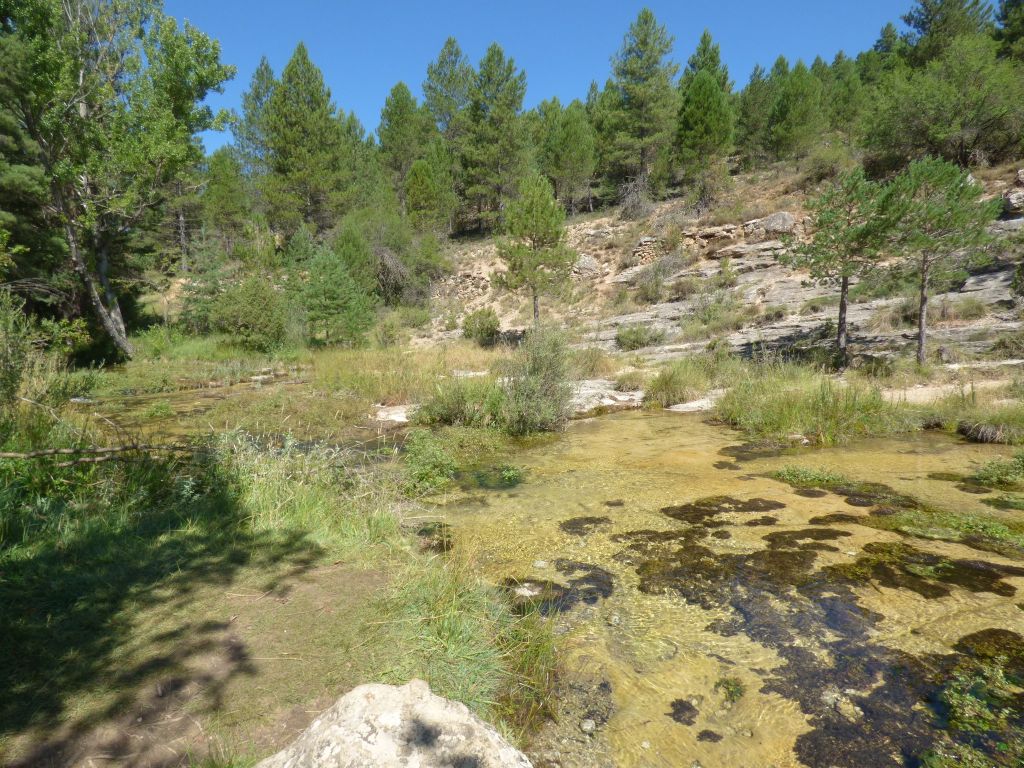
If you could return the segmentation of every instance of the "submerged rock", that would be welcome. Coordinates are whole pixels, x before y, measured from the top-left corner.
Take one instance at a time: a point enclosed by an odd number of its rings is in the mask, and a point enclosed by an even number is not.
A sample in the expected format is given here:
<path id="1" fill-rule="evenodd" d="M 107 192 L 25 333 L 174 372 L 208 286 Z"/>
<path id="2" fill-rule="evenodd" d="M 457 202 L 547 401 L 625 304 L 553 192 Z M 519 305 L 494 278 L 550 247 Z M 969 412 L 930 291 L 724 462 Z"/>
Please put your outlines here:
<path id="1" fill-rule="evenodd" d="M 471 713 L 465 705 L 432 694 L 426 681 L 414 680 L 400 687 L 379 684 L 359 685 L 319 716 L 289 747 L 259 763 L 256 768 L 414 768 L 449 768 L 453 766 L 474 766 L 478 768 L 531 768 L 531 762 L 502 738 L 495 729 Z"/>

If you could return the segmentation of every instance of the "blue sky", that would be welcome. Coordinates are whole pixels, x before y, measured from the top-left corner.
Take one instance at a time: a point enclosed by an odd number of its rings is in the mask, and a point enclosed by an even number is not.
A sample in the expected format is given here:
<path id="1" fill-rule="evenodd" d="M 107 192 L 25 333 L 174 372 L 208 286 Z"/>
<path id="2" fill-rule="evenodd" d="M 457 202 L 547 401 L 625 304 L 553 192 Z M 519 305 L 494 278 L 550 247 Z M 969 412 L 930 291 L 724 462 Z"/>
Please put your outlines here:
<path id="1" fill-rule="evenodd" d="M 403 80 L 418 96 L 426 68 L 451 34 L 475 64 L 494 40 L 528 73 L 527 108 L 552 95 L 566 101 L 584 97 L 591 79 L 603 83 L 609 73 L 609 59 L 641 7 L 647 4 L 675 38 L 674 59 L 684 64 L 705 27 L 710 29 L 738 86 L 744 84 L 756 62 L 768 67 L 780 53 L 810 62 L 818 53 L 830 60 L 839 49 L 853 54 L 872 45 L 884 23 L 897 20 L 913 4 L 910 0 L 750 0 L 624 2 L 620 0 L 549 2 L 530 0 L 496 3 L 481 0 L 370 2 L 295 0 L 285 3 L 262 0 L 165 0 L 165 12 L 180 19 L 186 18 L 222 43 L 223 60 L 238 67 L 238 74 L 221 95 L 213 95 L 209 102 L 217 107 L 237 108 L 261 55 L 265 54 L 278 75 L 299 41 L 305 42 L 315 63 L 322 69 L 336 103 L 348 111 L 354 111 L 370 132 L 376 128 L 385 97 L 394 84 Z M 204 136 L 208 151 L 229 140 L 226 134 Z"/>

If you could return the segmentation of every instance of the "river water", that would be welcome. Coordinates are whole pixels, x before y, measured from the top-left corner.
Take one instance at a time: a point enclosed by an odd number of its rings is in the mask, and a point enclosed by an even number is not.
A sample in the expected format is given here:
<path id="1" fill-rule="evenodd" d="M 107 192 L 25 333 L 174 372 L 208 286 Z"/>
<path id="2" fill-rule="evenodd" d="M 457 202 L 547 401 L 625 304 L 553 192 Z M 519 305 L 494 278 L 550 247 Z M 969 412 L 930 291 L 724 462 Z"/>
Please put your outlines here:
<path id="1" fill-rule="evenodd" d="M 877 524 L 891 509 L 870 494 L 798 490 L 765 475 L 786 465 L 831 470 L 857 480 L 878 483 L 940 509 L 1005 520 L 1024 513 L 998 511 L 984 502 L 994 496 L 953 481 L 982 462 L 1010 452 L 1000 447 L 972 445 L 935 433 L 771 456 L 747 450 L 734 432 L 706 422 L 699 415 L 627 413 L 574 423 L 562 440 L 526 450 L 515 459 L 525 470 L 525 481 L 509 489 L 469 488 L 437 500 L 437 512 L 452 528 L 455 545 L 489 579 L 552 616 L 563 641 L 563 686 L 587 679 L 594 695 L 563 716 L 588 719 L 589 739 L 613 765 L 722 768 L 911 766 L 943 737 L 945 724 L 938 700 L 955 673 L 988 661 L 1024 675 L 1024 562 L 1004 548 L 1001 554 L 964 545 L 940 517 L 930 517 L 910 535 Z"/>

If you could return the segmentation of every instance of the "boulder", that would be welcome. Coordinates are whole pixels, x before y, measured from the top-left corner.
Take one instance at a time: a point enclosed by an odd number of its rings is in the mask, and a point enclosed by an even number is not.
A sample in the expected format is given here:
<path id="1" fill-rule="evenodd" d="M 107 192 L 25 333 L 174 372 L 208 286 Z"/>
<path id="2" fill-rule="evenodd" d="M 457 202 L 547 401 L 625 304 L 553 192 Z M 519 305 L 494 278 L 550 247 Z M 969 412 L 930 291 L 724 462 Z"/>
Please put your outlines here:
<path id="1" fill-rule="evenodd" d="M 769 240 L 764 242 L 735 245 L 719 250 L 712 257 L 716 259 L 726 258 L 735 259 L 757 257 L 769 257 L 781 254 L 786 251 L 785 244 L 777 240 Z"/>
<path id="2" fill-rule="evenodd" d="M 1010 216 L 1019 216 L 1024 215 L 1024 188 L 1018 187 L 1004 193 L 1003 199 L 1004 203 L 1004 213 Z"/>
<path id="3" fill-rule="evenodd" d="M 1024 168 L 1018 169 L 1016 175 L 1015 180 L 1018 187 L 1024 187 Z"/>
<path id="4" fill-rule="evenodd" d="M 602 273 L 601 266 L 597 259 L 590 255 L 581 253 L 578 257 L 572 269 L 573 274 L 582 277 L 597 277 Z"/>
<path id="5" fill-rule="evenodd" d="M 401 687 L 377 684 L 359 686 L 344 696 L 315 720 L 289 747 L 259 763 L 256 768 L 448 768 L 455 766 L 474 766 L 478 768 L 532 768 L 530 761 L 501 737 L 495 729 L 472 714 L 465 705 L 432 694 L 426 682 L 414 680 Z"/>
<path id="6" fill-rule="evenodd" d="M 745 236 L 748 241 L 753 242 L 796 234 L 797 226 L 796 218 L 790 212 L 776 212 L 766 217 L 745 222 L 743 226 Z"/>

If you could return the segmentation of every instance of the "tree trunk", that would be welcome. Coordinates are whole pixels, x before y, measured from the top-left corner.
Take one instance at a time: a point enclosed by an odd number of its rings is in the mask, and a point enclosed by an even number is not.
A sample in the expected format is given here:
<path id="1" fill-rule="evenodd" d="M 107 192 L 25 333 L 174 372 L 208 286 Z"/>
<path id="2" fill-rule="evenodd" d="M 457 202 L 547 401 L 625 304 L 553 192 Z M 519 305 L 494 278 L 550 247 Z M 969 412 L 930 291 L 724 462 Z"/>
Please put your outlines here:
<path id="1" fill-rule="evenodd" d="M 927 323 L 929 276 L 927 267 L 922 267 L 919 290 L 919 312 L 917 346 L 917 361 L 919 365 L 924 365 L 926 361 Z"/>
<path id="2" fill-rule="evenodd" d="M 183 272 L 187 272 L 189 264 L 188 254 L 189 250 L 187 226 L 184 211 L 183 209 L 179 209 L 176 214 L 177 232 L 181 257 L 180 263 Z M 179 196 L 180 194 L 180 184 L 179 186 Z"/>
<path id="3" fill-rule="evenodd" d="M 539 311 L 539 296 L 538 292 L 535 287 L 532 292 L 533 306 L 534 325 L 539 327 L 539 320 L 540 316 Z"/>
<path id="4" fill-rule="evenodd" d="M 75 226 L 66 206 L 63 196 L 58 193 L 57 202 L 62 214 L 65 233 L 73 268 L 83 282 L 93 309 L 102 326 L 114 343 L 126 357 L 131 358 L 134 354 L 134 349 L 128 338 L 120 311 L 115 303 L 114 307 L 116 316 L 104 303 L 96 284 L 86 265 Z"/>
<path id="5" fill-rule="evenodd" d="M 841 280 L 837 335 L 837 348 L 841 363 L 845 367 L 848 362 L 848 333 L 847 316 L 849 285 L 850 280 L 848 276 L 844 275 Z"/>

